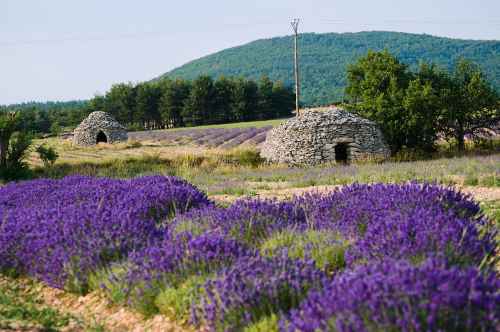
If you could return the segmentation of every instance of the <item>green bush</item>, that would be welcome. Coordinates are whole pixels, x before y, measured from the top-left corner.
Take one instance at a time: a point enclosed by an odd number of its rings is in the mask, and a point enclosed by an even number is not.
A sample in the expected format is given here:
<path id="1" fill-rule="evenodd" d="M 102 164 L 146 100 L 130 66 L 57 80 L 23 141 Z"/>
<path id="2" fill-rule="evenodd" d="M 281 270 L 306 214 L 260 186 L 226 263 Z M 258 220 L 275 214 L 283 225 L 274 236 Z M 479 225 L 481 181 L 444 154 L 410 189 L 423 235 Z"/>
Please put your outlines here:
<path id="1" fill-rule="evenodd" d="M 121 264 L 114 264 L 108 267 L 93 273 L 89 276 L 88 287 L 90 291 L 100 290 L 105 289 L 108 298 L 114 303 L 121 304 L 126 302 L 127 296 L 125 292 L 126 287 L 126 283 L 113 282 L 110 280 L 124 280 L 125 277 L 128 271 L 129 266 L 125 263 Z"/>
<path id="2" fill-rule="evenodd" d="M 29 170 L 25 160 L 26 157 L 32 142 L 32 137 L 23 131 L 18 131 L 21 127 L 15 113 L 10 113 L 0 112 L 0 178 L 7 180 L 14 180 L 26 177 L 29 175 Z"/>
<path id="3" fill-rule="evenodd" d="M 62 129 L 58 122 L 54 122 L 50 127 L 50 133 L 54 136 L 59 136 L 61 134 L 62 130 Z"/>
<path id="4" fill-rule="evenodd" d="M 234 163 L 243 166 L 247 166 L 256 167 L 264 163 L 265 160 L 261 157 L 259 152 L 255 150 L 249 149 L 244 150 L 237 150 L 229 154 L 228 158 L 229 158 L 231 163 Z"/>
<path id="5" fill-rule="evenodd" d="M 194 275 L 185 280 L 185 281 L 176 287 L 168 287 L 159 293 L 155 300 L 155 304 L 159 311 L 161 313 L 171 318 L 180 323 L 188 323 L 190 312 L 190 308 L 192 304 L 198 302 L 203 292 L 203 286 L 209 277 L 204 276 Z"/>
<path id="6" fill-rule="evenodd" d="M 127 130 L 130 131 L 142 131 L 144 130 L 144 126 L 136 123 L 132 124 L 127 125 Z"/>
<path id="7" fill-rule="evenodd" d="M 32 142 L 31 136 L 23 132 L 15 132 L 9 139 L 7 145 L 8 146 L 5 159 L 3 165 L 0 165 L 0 178 L 6 180 L 15 180 L 27 178 L 31 177 L 31 172 L 25 160 Z"/>
<path id="8" fill-rule="evenodd" d="M 42 145 L 38 146 L 35 151 L 37 152 L 44 165 L 44 167 L 49 167 L 53 166 L 53 165 L 59 156 L 58 154 L 53 147 L 48 147 L 42 144 Z"/>
<path id="9" fill-rule="evenodd" d="M 345 250 L 347 246 L 347 242 L 336 233 L 329 231 L 323 231 L 309 230 L 305 232 L 299 232 L 288 230 L 273 234 L 270 238 L 263 242 L 260 248 L 263 255 L 274 256 L 279 255 L 283 250 L 287 250 L 289 257 L 293 258 L 302 259 L 310 258 L 314 260 L 317 267 L 331 272 L 341 269 L 345 267 Z"/>
<path id="10" fill-rule="evenodd" d="M 244 332 L 278 332 L 279 330 L 279 320 L 277 315 L 273 314 L 274 315 L 264 317 L 264 318 L 259 321 L 244 328 Z"/>

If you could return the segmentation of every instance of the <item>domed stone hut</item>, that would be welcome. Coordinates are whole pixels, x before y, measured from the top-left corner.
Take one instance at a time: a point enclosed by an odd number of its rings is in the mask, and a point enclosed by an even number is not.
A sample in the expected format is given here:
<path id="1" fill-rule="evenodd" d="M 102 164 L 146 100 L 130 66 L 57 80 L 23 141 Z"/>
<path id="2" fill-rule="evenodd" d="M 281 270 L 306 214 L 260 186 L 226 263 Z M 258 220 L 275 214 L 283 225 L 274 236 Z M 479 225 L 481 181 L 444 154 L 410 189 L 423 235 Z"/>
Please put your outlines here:
<path id="1" fill-rule="evenodd" d="M 92 113 L 85 119 L 81 123 L 74 131 L 73 144 L 81 146 L 90 146 L 95 145 L 101 142 L 108 143 L 114 143 L 123 141 L 127 141 L 128 137 L 126 129 L 115 120 L 112 116 L 105 112 L 98 111 Z"/>
<path id="2" fill-rule="evenodd" d="M 390 151 L 379 128 L 374 122 L 338 108 L 317 108 L 303 111 L 300 116 L 290 119 L 269 131 L 261 150 L 261 155 L 269 161 L 294 165 L 315 165 L 327 162 L 347 163 L 353 161 L 372 159 L 384 159 L 389 156 Z"/>

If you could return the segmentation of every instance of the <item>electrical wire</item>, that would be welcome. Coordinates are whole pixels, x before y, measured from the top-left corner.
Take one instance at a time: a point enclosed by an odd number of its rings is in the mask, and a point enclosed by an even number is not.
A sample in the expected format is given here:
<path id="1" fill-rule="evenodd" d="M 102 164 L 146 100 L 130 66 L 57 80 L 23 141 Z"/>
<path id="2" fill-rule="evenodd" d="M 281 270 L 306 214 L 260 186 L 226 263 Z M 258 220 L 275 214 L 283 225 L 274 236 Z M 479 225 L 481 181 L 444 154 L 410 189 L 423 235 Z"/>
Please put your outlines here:
<path id="1" fill-rule="evenodd" d="M 393 26 L 398 25 L 416 24 L 447 25 L 483 25 L 496 26 L 500 27 L 500 20 L 441 20 L 425 19 L 421 20 L 409 19 L 392 19 L 369 21 L 320 18 L 313 22 L 328 25 L 346 25 L 373 26 L 379 26 L 382 24 L 389 24 Z M 24 46 L 28 45 L 49 44 L 54 44 L 72 42 L 86 42 L 103 41 L 126 40 L 137 40 L 153 38 L 160 38 L 174 34 L 171 32 L 160 32 L 146 32 L 108 36 L 71 37 L 51 39 L 39 39 L 11 41 L 0 41 L 0 47 Z M 244 27 L 266 25 L 282 25 L 283 22 L 276 20 L 268 21 L 223 23 L 218 26 L 233 27 Z"/>

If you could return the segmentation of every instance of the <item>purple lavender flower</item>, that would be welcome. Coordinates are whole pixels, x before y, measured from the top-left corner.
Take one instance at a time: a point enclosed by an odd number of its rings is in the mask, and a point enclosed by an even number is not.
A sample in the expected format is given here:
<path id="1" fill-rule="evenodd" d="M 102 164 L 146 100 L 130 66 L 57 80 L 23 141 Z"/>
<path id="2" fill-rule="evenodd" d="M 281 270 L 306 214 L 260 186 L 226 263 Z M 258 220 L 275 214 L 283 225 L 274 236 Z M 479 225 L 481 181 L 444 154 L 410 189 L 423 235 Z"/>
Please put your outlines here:
<path id="1" fill-rule="evenodd" d="M 374 259 L 395 258 L 407 258 L 418 261 L 430 256 L 445 256 L 459 264 L 479 264 L 485 256 L 491 255 L 496 251 L 495 232 L 491 230 L 481 233 L 487 221 L 479 215 L 480 207 L 467 196 L 453 190 L 433 185 L 408 184 L 402 185 L 359 185 L 355 184 L 325 195 L 311 195 L 295 199 L 295 203 L 303 207 L 310 225 L 316 228 L 329 228 L 338 231 L 352 243 L 346 253 L 347 263 L 351 264 L 357 261 L 369 261 Z"/>
<path id="2" fill-rule="evenodd" d="M 125 258 L 129 252 L 141 248 L 162 234 L 156 224 L 164 218 L 194 207 L 210 204 L 205 195 L 186 182 L 177 178 L 159 176 L 138 178 L 130 180 L 117 180 L 74 176 L 58 180 L 37 180 L 8 185 L 0 189 L 0 270 L 12 269 L 41 279 L 53 286 L 61 288 L 65 287 L 77 291 L 85 291 L 88 273 L 112 261 Z"/>
<path id="3" fill-rule="evenodd" d="M 259 242 L 267 237 L 275 231 L 286 228 L 306 229 L 307 225 L 304 212 L 301 208 L 290 202 L 280 202 L 272 200 L 252 200 L 244 199 L 235 202 L 227 209 L 209 207 L 200 209 L 195 209 L 188 212 L 175 218 L 171 224 L 167 226 L 174 232 L 186 230 L 199 234 L 208 230 L 231 237 L 249 245 L 257 246 Z"/>
<path id="4" fill-rule="evenodd" d="M 222 331 L 237 330 L 268 315 L 286 311 L 297 306 L 310 289 L 319 289 L 326 279 L 326 274 L 316 269 L 313 262 L 289 259 L 285 255 L 274 259 L 264 258 L 260 256 L 248 257 L 239 260 L 232 266 L 222 271 L 216 279 L 208 281 L 205 287 L 206 295 L 201 304 L 194 312 L 192 319 L 194 323 L 202 322 L 206 324 L 213 330 Z"/>
<path id="5" fill-rule="evenodd" d="M 128 299 L 128 304 L 147 314 L 154 313 L 158 310 L 154 302 L 157 295 L 164 289 L 168 287 L 177 287 L 185 280 L 194 275 L 201 276 L 207 276 L 224 267 L 230 266 L 238 259 L 242 257 L 250 257 L 254 255 L 254 251 L 232 239 L 226 238 L 217 234 L 209 233 L 195 236 L 190 233 L 184 232 L 176 235 L 166 234 L 162 241 L 131 254 L 127 263 L 128 270 L 124 280 L 117 279 L 111 276 L 110 283 L 125 284 L 128 291 L 126 295 Z"/>
<path id="6" fill-rule="evenodd" d="M 500 323 L 500 280 L 493 274 L 482 274 L 475 268 L 462 269 L 447 266 L 443 261 L 429 260 L 417 267 L 405 261 L 397 261 L 388 259 L 383 262 L 358 267 L 352 271 L 347 271 L 338 275 L 323 290 L 311 292 L 306 300 L 296 309 L 291 311 L 288 319 L 282 319 L 280 323 L 280 331 L 302 331 L 306 332 L 323 331 L 449 331 L 496 331 Z"/>

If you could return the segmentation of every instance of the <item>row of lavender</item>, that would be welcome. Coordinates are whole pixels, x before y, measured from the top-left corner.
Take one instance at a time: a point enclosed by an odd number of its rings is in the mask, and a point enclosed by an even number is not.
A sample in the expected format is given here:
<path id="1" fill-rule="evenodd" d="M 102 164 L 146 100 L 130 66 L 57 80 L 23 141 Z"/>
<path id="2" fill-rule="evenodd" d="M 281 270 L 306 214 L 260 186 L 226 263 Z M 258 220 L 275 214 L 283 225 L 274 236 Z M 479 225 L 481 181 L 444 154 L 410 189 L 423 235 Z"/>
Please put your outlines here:
<path id="1" fill-rule="evenodd" d="M 0 189 L 0 269 L 3 273 L 29 275 L 53 286 L 77 292 L 98 288 L 104 290 L 111 300 L 131 306 L 147 314 L 162 312 L 182 321 L 219 331 L 258 330 L 303 331 L 372 331 L 393 330 L 416 331 L 494 331 L 500 325 L 500 279 L 493 269 L 496 252 L 495 231 L 481 215 L 478 205 L 467 197 L 452 190 L 431 185 L 352 185 L 326 195 L 308 195 L 286 202 L 251 200 L 239 201 L 227 208 L 217 207 L 192 185 L 173 177 L 146 177 L 129 180 L 98 179 L 83 177 L 69 177 L 61 180 L 40 180 L 8 185 Z"/>
<path id="2" fill-rule="evenodd" d="M 257 145 L 265 141 L 266 135 L 272 126 L 257 128 L 253 127 L 245 128 L 212 128 L 202 129 L 196 128 L 171 131 L 165 130 L 134 132 L 129 133 L 129 138 L 140 141 L 147 140 L 151 140 L 170 143 L 191 143 L 196 145 L 214 148 L 216 147 L 226 149 L 233 148 L 243 144 L 253 145 Z"/>

